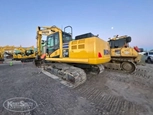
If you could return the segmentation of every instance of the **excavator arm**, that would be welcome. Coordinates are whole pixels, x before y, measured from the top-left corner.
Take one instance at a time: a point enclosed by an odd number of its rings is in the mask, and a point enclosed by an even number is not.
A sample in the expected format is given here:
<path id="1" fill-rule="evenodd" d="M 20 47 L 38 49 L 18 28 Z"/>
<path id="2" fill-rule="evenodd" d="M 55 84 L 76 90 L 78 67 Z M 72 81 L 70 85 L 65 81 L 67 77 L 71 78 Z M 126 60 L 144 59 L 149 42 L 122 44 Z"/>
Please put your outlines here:
<path id="1" fill-rule="evenodd" d="M 47 36 L 53 33 L 58 32 L 59 32 L 59 33 L 63 31 L 59 28 L 55 26 L 51 26 L 51 27 L 44 26 L 42 27 L 38 26 L 37 29 L 37 37 L 36 35 L 37 43 L 37 52 L 39 57 L 41 54 L 41 45 L 43 41 L 42 39 L 42 35 L 46 35 Z M 60 40 L 63 38 L 60 36 L 61 39 Z M 60 46 L 62 45 L 61 43 Z"/>

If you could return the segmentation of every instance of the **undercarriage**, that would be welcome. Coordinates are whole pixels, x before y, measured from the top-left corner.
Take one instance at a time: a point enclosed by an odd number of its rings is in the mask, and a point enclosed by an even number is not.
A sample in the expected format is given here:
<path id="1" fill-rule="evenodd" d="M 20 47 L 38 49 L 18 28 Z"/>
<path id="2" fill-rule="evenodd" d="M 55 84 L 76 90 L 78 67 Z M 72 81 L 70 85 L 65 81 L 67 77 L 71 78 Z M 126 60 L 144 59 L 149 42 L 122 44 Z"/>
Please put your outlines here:
<path id="1" fill-rule="evenodd" d="M 103 64 L 105 65 L 103 66 L 107 69 L 118 70 L 123 71 L 127 73 L 132 73 L 136 71 L 137 67 L 136 66 L 136 62 L 135 64 L 134 59 L 130 58 L 113 58 L 112 57 L 111 62 Z"/>
<path id="2" fill-rule="evenodd" d="M 93 65 L 79 64 L 69 63 L 71 64 L 62 63 L 58 63 L 54 62 L 50 63 L 51 62 L 47 63 L 46 61 L 41 61 L 35 60 L 35 62 L 34 62 L 37 67 L 42 68 L 42 70 L 44 74 L 48 74 L 57 76 L 60 81 L 65 85 L 71 88 L 75 88 L 80 85 L 86 82 L 87 78 L 86 73 L 89 72 L 92 74 L 96 75 L 102 73 L 104 70 L 104 66 L 102 64 L 98 65 Z"/>

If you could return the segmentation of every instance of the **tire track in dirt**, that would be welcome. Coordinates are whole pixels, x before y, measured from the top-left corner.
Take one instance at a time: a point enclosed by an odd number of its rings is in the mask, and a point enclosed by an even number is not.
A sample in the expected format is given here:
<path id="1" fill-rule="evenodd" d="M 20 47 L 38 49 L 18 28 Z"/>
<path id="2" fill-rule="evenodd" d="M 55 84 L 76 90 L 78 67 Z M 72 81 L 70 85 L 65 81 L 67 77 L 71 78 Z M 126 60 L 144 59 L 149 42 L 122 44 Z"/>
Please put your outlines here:
<path id="1" fill-rule="evenodd" d="M 138 69 L 137 71 L 131 74 L 128 74 L 121 71 L 120 72 L 116 70 L 108 70 L 104 71 L 107 72 L 111 74 L 113 75 L 108 75 L 107 78 L 109 78 L 109 79 L 122 82 L 129 83 L 132 85 L 145 89 L 153 89 L 153 71 L 148 70 Z M 115 76 L 115 77 L 113 76 L 114 74 Z"/>
<path id="2" fill-rule="evenodd" d="M 105 113 L 109 115 L 124 115 L 122 114 L 127 115 L 125 114 L 133 115 L 137 115 L 142 112 L 147 112 L 143 107 L 133 102 L 128 101 L 124 99 L 121 97 L 119 97 L 112 95 L 104 93 L 104 91 L 99 89 L 91 88 L 87 86 L 85 87 L 87 88 L 80 89 L 82 90 L 76 89 L 80 94 L 88 100 L 89 100 L 95 104 L 97 108 L 97 111 Z"/>
<path id="3" fill-rule="evenodd" d="M 128 75 L 132 75 L 142 78 L 146 78 L 144 79 L 148 78 L 147 79 L 153 78 L 153 71 L 149 70 L 146 70 L 139 68 L 133 73 L 129 74 L 122 71 L 116 70 L 111 70 L 107 69 L 104 71 L 111 72 L 116 72 L 120 74 Z"/>
<path id="4" fill-rule="evenodd" d="M 142 68 L 138 68 L 138 70 L 133 74 L 127 74 L 123 72 L 119 72 L 115 70 L 106 70 L 100 75 L 96 76 L 88 75 L 88 79 L 86 83 L 82 85 L 75 89 L 79 94 L 92 102 L 97 106 L 97 110 L 100 112 L 107 113 L 105 114 L 112 115 L 139 115 L 139 113 L 145 113 L 145 115 L 147 115 L 148 110 L 142 105 L 139 104 L 135 102 L 132 102 L 123 98 L 122 96 L 120 97 L 113 95 L 110 92 L 111 89 L 108 88 L 105 81 L 107 80 L 105 79 L 115 81 L 128 84 L 131 84 L 132 86 L 144 89 L 152 89 L 152 87 L 151 85 L 147 83 L 149 78 L 149 80 L 153 78 L 152 77 L 147 75 L 151 73 L 151 70 L 145 70 Z"/>
<path id="5" fill-rule="evenodd" d="M 80 95 L 90 101 L 96 105 L 99 112 L 103 112 L 108 114 L 109 115 L 123 115 L 123 114 L 125 115 L 129 113 L 131 114 L 129 115 L 138 115 L 138 113 L 143 112 L 147 112 L 143 107 L 137 104 L 126 100 L 121 97 L 116 97 L 118 96 L 112 95 L 107 93 L 107 89 L 103 89 L 104 87 L 100 89 L 101 88 L 93 88 L 94 86 L 85 85 L 81 87 L 74 90 L 77 90 Z"/>

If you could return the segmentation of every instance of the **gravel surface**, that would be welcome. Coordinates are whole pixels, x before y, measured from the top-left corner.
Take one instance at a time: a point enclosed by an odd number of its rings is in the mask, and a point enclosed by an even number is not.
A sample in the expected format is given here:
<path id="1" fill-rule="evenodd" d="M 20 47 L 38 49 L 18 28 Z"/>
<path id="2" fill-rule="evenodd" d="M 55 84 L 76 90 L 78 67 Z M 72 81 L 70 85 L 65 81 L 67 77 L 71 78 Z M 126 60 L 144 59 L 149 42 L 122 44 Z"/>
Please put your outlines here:
<path id="1" fill-rule="evenodd" d="M 30 63 L 22 64 L 18 62 L 14 62 L 14 66 L 9 66 L 9 63 L 1 64 L 0 67 L 0 115 L 153 115 L 153 92 L 152 94 L 153 88 L 153 66 L 151 65 L 143 66 L 145 67 L 140 66 L 138 71 L 132 75 L 128 75 L 124 73 L 120 73 L 117 71 L 113 71 L 107 70 L 103 73 L 101 75 L 95 76 L 88 75 L 88 79 L 87 82 L 75 89 L 71 89 L 63 85 L 51 78 L 43 74 L 40 69 L 35 67 Z M 14 97 L 24 97 L 32 99 L 36 101 L 38 105 L 36 109 L 28 113 L 18 113 L 10 112 L 3 107 L 4 101 L 8 99 Z"/>

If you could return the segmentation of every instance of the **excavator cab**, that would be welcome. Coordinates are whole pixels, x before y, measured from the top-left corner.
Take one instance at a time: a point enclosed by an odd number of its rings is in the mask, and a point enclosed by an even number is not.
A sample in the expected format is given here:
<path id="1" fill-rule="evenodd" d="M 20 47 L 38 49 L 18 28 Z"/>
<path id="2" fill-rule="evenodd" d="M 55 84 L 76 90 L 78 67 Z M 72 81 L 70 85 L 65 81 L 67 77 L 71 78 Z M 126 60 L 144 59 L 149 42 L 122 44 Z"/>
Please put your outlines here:
<path id="1" fill-rule="evenodd" d="M 137 57 L 138 54 L 136 50 L 135 49 L 130 47 L 129 44 L 131 42 L 131 38 L 132 37 L 128 36 L 124 35 L 126 36 L 119 36 L 121 37 L 118 36 L 113 38 L 108 41 L 110 45 L 111 51 L 111 57 L 132 57 L 130 58 L 134 57 Z"/>
<path id="2" fill-rule="evenodd" d="M 34 54 L 34 51 L 31 49 L 27 50 L 25 50 L 25 55 L 28 56 Z"/>
<path id="3" fill-rule="evenodd" d="M 114 39 L 112 39 L 108 41 L 110 45 L 110 48 L 115 48 L 128 47 L 128 43 L 132 42 L 131 41 L 131 37 L 129 36 L 124 36 L 120 37 L 118 39 L 118 37 Z"/>
<path id="4" fill-rule="evenodd" d="M 60 41 L 59 36 L 60 36 L 59 32 L 57 32 L 48 36 L 47 37 L 47 46 L 46 53 L 50 54 L 54 52 L 55 51 L 60 48 Z M 66 45 L 66 44 L 73 40 L 71 34 L 65 33 L 67 32 L 62 32 L 62 38 L 63 48 L 68 47 L 64 45 Z M 59 55 L 58 56 L 59 58 Z"/>

